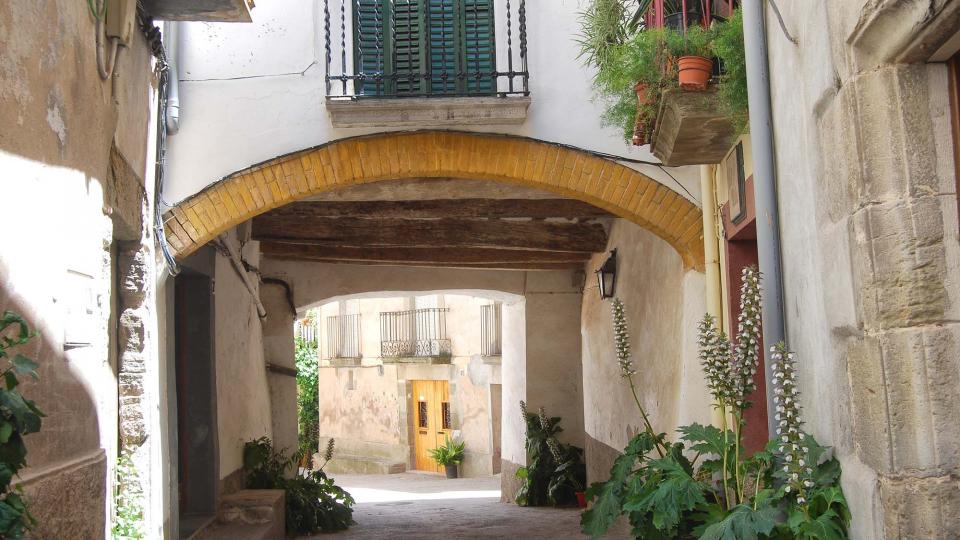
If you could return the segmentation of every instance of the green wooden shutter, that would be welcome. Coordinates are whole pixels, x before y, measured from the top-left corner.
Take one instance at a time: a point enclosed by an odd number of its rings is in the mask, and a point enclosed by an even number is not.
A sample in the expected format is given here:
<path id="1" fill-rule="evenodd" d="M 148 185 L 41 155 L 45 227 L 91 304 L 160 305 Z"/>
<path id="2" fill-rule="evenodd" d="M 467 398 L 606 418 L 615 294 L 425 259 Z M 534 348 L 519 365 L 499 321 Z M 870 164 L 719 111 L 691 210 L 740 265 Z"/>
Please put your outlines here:
<path id="1" fill-rule="evenodd" d="M 383 22 L 389 18 L 389 13 L 385 12 L 383 0 L 354 0 L 353 4 L 354 12 L 354 53 L 355 71 L 357 75 L 364 75 L 364 81 L 356 80 L 355 85 L 357 95 L 379 95 L 384 93 L 386 81 L 382 79 L 386 66 L 384 60 L 390 56 L 387 47 L 387 27 Z M 377 77 L 381 77 L 381 81 L 376 81 Z"/>
<path id="2" fill-rule="evenodd" d="M 394 27 L 393 46 L 391 58 L 391 66 L 396 79 L 396 83 L 394 88 L 397 95 L 415 95 L 424 93 L 422 89 L 424 85 L 422 66 L 426 65 L 425 58 L 425 37 L 421 31 L 423 18 L 422 0 L 395 0 L 393 21 Z"/>
<path id="3" fill-rule="evenodd" d="M 363 74 L 365 80 L 356 82 L 357 96 L 440 94 L 491 94 L 496 92 L 495 77 L 491 75 L 495 67 L 495 44 L 492 0 L 353 0 L 354 9 L 355 55 L 356 74 Z"/>
<path id="4" fill-rule="evenodd" d="M 458 74 L 460 65 L 460 57 L 462 53 L 461 40 L 462 36 L 458 6 L 461 2 L 454 0 L 426 0 L 429 41 L 430 77 L 430 92 L 434 94 L 452 94 L 457 93 Z"/>
<path id="5" fill-rule="evenodd" d="M 470 94 L 489 94 L 495 92 L 495 79 L 491 74 L 495 68 L 495 57 L 494 14 L 492 0 L 463 0 L 463 20 L 464 64 L 463 69 L 465 73 L 464 92 Z"/>

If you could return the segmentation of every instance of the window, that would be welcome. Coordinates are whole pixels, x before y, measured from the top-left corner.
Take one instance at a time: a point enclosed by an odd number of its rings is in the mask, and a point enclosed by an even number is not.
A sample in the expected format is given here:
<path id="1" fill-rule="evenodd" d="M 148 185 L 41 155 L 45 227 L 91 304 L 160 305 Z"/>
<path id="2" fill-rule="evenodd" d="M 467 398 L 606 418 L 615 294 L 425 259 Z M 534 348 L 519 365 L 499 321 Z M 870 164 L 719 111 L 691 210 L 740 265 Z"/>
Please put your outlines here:
<path id="1" fill-rule="evenodd" d="M 367 96 L 489 95 L 496 91 L 495 43 L 492 0 L 355 0 L 354 33 L 354 60 L 358 75 L 356 95 Z"/>
<path id="2" fill-rule="evenodd" d="M 448 430 L 452 429 L 452 422 L 450 404 L 449 402 L 442 402 L 442 429 Z"/>
<path id="3" fill-rule="evenodd" d="M 500 356 L 502 352 L 501 328 L 502 326 L 501 305 L 500 301 L 493 304 L 481 306 L 481 355 L 486 357 L 495 356 Z"/>
<path id="4" fill-rule="evenodd" d="M 422 429 L 428 428 L 428 409 L 427 402 L 423 401 L 418 401 L 418 427 Z"/>

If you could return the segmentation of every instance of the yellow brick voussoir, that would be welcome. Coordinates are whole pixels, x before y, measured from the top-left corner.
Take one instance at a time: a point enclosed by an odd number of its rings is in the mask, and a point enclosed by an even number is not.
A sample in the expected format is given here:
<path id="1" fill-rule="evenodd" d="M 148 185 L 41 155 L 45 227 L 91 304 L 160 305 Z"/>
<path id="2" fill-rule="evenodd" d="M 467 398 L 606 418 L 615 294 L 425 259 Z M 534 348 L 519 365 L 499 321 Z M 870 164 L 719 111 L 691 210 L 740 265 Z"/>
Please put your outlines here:
<path id="1" fill-rule="evenodd" d="M 275 158 L 232 174 L 173 208 L 166 222 L 166 235 L 181 260 L 226 230 L 269 210 L 307 197 L 352 184 L 422 178 L 450 177 L 508 183 L 547 191 L 595 205 L 651 231 L 676 249 L 687 267 L 703 269 L 703 257 L 701 211 L 694 204 L 639 171 L 582 150 L 517 136 L 450 131 L 415 131 L 382 133 L 332 141 L 326 144 Z"/>

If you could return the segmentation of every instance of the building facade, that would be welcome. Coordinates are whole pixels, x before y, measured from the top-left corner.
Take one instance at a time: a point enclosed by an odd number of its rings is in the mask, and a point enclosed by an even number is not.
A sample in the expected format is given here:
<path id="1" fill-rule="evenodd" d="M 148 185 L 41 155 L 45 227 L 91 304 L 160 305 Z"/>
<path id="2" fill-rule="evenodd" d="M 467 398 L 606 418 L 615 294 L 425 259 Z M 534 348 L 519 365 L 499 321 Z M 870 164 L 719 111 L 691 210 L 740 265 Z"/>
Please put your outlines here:
<path id="1" fill-rule="evenodd" d="M 224 497 L 242 489 L 242 444 L 264 435 L 291 449 L 297 442 L 294 320 L 319 306 L 323 436 L 339 440 L 344 458 L 375 456 L 379 469 L 416 468 L 420 381 L 441 382 L 440 430 L 469 432 L 467 474 L 501 473 L 504 499 L 517 491 L 515 471 L 526 464 L 519 402 L 563 418 L 562 441 L 585 447 L 589 481 L 604 480 L 614 459 L 643 424 L 618 374 L 609 311 L 593 276 L 616 249 L 616 294 L 628 307 L 640 398 L 658 432 L 715 418 L 697 357 L 696 324 L 706 311 L 736 332 L 738 270 L 757 261 L 782 309 L 763 316 L 783 321 L 781 334 L 796 352 L 807 428 L 841 461 L 854 538 L 954 538 L 960 535 L 960 432 L 952 420 L 960 405 L 960 229 L 958 195 L 960 0 L 744 2 L 752 129 L 743 136 L 677 123 L 713 146 L 665 152 L 666 130 L 648 146 L 634 147 L 605 125 L 577 44 L 582 3 L 572 0 L 353 1 L 293 0 L 180 3 L 167 1 L 75 3 L 15 0 L 0 6 L 0 167 L 9 195 L 0 242 L 0 309 L 21 313 L 40 333 L 23 352 L 40 363 L 40 379 L 21 388 L 46 414 L 41 431 L 26 438 L 29 466 L 20 477 L 38 521 L 35 537 L 103 538 L 114 523 L 117 459 L 129 456 L 138 474 L 119 485 L 141 491 L 145 538 L 183 538 L 210 523 Z M 455 309 L 476 312 L 489 302 L 501 302 L 500 365 L 484 357 L 475 322 L 454 322 Z M 467 345 L 390 326 L 411 312 L 446 309 Z M 769 412 L 758 406 L 748 419 L 749 447 L 767 440 Z M 765 403 L 769 388 L 760 383 L 755 402 Z M 350 338 L 354 314 L 363 328 Z"/>

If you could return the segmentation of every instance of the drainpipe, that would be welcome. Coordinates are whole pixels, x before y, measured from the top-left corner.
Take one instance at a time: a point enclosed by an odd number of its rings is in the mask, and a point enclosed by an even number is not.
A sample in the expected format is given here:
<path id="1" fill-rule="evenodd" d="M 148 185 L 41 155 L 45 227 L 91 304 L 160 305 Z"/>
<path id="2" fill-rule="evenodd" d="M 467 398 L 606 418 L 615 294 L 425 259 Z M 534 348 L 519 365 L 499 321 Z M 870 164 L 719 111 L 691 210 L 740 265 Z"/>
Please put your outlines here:
<path id="1" fill-rule="evenodd" d="M 713 178 L 713 168 L 709 165 L 700 165 L 700 172 L 704 247 L 706 292 L 706 303 L 707 313 L 715 319 L 718 328 L 723 328 L 723 322 L 718 234 L 716 216 L 716 199 Z M 718 427 L 723 426 L 723 419 L 719 407 L 712 407 L 711 420 L 714 425 Z"/>
<path id="2" fill-rule="evenodd" d="M 169 87 L 165 115 L 166 113 L 167 135 L 175 135 L 179 132 L 180 113 L 179 90 L 179 77 L 178 73 L 179 57 L 179 23 L 169 21 L 164 23 L 165 27 L 164 29 L 167 36 L 166 45 L 167 60 L 169 72 Z"/>
<path id="3" fill-rule="evenodd" d="M 782 284 L 779 219 L 777 193 L 774 146 L 765 20 L 764 0 L 745 0 L 742 4 L 751 137 L 754 171 L 754 181 L 759 268 L 763 275 L 762 323 L 763 341 L 767 349 L 786 339 Z M 768 350 L 764 351 L 768 431 L 769 438 L 775 436 L 776 428 L 773 395 L 772 369 Z"/>

